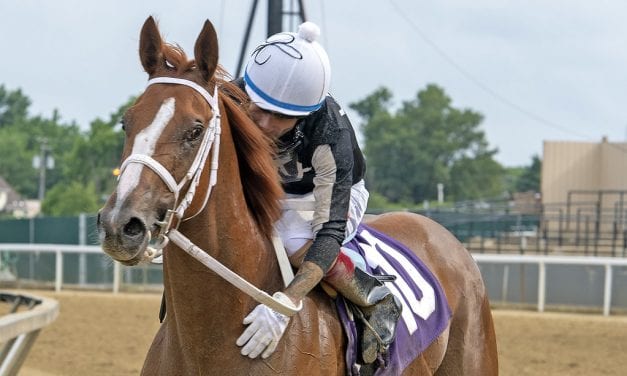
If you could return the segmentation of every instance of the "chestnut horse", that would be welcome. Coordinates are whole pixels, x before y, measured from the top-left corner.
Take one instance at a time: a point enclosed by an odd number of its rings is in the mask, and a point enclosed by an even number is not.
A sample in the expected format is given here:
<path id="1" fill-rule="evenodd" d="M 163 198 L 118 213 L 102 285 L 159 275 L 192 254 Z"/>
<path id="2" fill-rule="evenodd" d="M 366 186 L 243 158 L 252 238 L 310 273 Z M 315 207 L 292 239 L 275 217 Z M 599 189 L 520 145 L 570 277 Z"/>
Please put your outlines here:
<path id="1" fill-rule="evenodd" d="M 103 250 L 122 264 L 134 265 L 144 260 L 155 237 L 165 240 L 166 232 L 174 228 L 235 273 L 270 294 L 283 288 L 279 267 L 268 235 L 280 213 L 281 189 L 270 142 L 246 115 L 241 91 L 229 83 L 218 63 L 217 37 L 212 24 L 206 21 L 194 47 L 195 60 L 189 62 L 181 49 L 163 42 L 155 22 L 151 16 L 143 26 L 140 38 L 140 60 L 151 81 L 145 91 L 125 114 L 123 123 L 126 134 L 122 171 L 117 188 L 99 214 L 98 224 Z M 241 321 L 258 303 L 194 259 L 180 247 L 170 243 L 163 251 L 164 289 L 167 314 L 148 352 L 142 371 L 144 375 L 276 375 L 338 375 L 346 373 L 344 354 L 346 342 L 333 302 L 321 289 L 314 289 L 303 302 L 302 310 L 293 317 L 274 354 L 267 359 L 251 359 L 241 355 L 235 341 L 245 328 Z M 491 313 L 484 285 L 478 269 L 470 254 L 446 229 L 427 218 L 412 213 L 390 213 L 370 218 L 367 224 L 405 244 L 424 261 L 441 283 L 453 314 L 448 327 L 403 373 L 407 375 L 494 375 L 498 373 L 496 344 Z M 196 157 L 208 144 L 213 153 L 205 159 Z M 203 142 L 209 131 L 214 132 L 210 139 L 217 142 Z M 193 164 L 200 165 L 195 176 Z M 197 190 L 196 194 L 178 194 Z"/>

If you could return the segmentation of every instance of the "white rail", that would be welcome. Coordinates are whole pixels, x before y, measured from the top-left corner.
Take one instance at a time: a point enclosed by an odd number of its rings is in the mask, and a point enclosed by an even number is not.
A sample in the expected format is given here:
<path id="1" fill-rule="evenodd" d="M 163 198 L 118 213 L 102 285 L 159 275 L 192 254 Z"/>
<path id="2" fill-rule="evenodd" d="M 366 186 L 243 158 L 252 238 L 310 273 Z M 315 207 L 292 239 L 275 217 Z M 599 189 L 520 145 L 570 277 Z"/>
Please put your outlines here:
<path id="1" fill-rule="evenodd" d="M 55 253 L 55 292 L 61 291 L 63 282 L 63 253 L 78 254 L 98 254 L 105 255 L 100 246 L 74 245 L 44 244 L 5 243 L 0 243 L 0 251 L 24 253 L 41 252 Z M 120 283 L 121 266 L 118 262 L 114 262 L 113 279 L 113 293 L 119 293 Z"/>
<path id="2" fill-rule="evenodd" d="M 537 306 L 539 312 L 543 312 L 545 308 L 546 298 L 546 264 L 571 265 L 593 265 L 604 266 L 605 271 L 603 309 L 603 315 L 608 316 L 610 313 L 613 270 L 613 266 L 627 266 L 627 259 L 621 258 L 577 256 L 553 256 L 531 255 L 512 255 L 490 254 L 473 254 L 473 257 L 477 263 L 484 264 L 534 264 L 538 265 L 538 301 Z"/>
<path id="3" fill-rule="evenodd" d="M 546 298 L 546 265 L 593 265 L 604 266 L 605 273 L 604 286 L 603 315 L 610 315 L 613 271 L 614 266 L 627 266 L 627 259 L 622 258 L 580 256 L 560 256 L 497 254 L 476 254 L 472 256 L 478 264 L 533 264 L 538 265 L 538 311 L 543 312 L 545 308 Z M 63 253 L 71 253 L 104 254 L 99 246 L 43 244 L 24 244 L 0 243 L 0 251 L 21 252 L 50 252 L 56 254 L 55 282 L 55 291 L 61 291 L 63 274 Z M 113 293 L 119 293 L 121 278 L 121 266 L 118 262 L 114 262 L 113 279 Z"/>

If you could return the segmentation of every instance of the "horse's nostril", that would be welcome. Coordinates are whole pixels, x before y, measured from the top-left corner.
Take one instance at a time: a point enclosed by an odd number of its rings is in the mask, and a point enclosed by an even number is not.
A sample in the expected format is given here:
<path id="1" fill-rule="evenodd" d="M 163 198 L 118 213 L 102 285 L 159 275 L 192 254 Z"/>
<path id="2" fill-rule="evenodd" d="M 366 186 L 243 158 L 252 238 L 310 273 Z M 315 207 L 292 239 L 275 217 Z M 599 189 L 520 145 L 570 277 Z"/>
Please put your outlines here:
<path id="1" fill-rule="evenodd" d="M 126 225 L 124 226 L 123 231 L 124 235 L 130 237 L 134 237 L 145 234 L 146 228 L 143 222 L 139 219 L 135 217 L 132 217 Z"/>

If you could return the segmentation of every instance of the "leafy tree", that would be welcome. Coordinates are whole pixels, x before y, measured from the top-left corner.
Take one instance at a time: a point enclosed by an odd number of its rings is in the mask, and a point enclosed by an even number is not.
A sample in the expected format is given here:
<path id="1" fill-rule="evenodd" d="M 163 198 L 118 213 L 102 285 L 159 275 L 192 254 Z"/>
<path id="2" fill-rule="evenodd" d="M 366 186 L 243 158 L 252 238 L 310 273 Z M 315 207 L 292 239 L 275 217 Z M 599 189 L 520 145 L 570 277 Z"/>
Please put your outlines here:
<path id="1" fill-rule="evenodd" d="M 31 103 L 30 99 L 24 95 L 22 93 L 20 89 L 12 91 L 7 90 L 4 85 L 0 85 L 0 128 L 8 125 L 12 125 L 24 120 L 27 116 L 28 109 Z"/>
<path id="2" fill-rule="evenodd" d="M 50 169 L 46 171 L 46 189 L 50 188 L 58 183 L 63 181 L 67 183 L 67 180 L 63 173 L 63 166 L 74 143 L 80 136 L 80 130 L 77 124 L 73 123 L 63 123 L 57 110 L 54 110 L 52 118 L 48 119 L 39 116 L 28 119 L 29 149 L 33 151 L 33 155 L 39 155 L 42 145 L 45 144 L 49 151 L 49 156 L 53 158 L 55 162 L 54 168 Z M 36 172 L 38 176 L 38 169 Z"/>
<path id="3" fill-rule="evenodd" d="M 49 190 L 42 204 L 42 211 L 45 215 L 54 216 L 62 216 L 77 215 L 81 213 L 95 213 L 100 207 L 99 201 L 93 184 L 84 185 L 79 182 L 75 181 L 68 185 L 64 183 L 59 183 Z"/>
<path id="4" fill-rule="evenodd" d="M 540 182 L 542 162 L 538 155 L 534 155 L 532 158 L 532 163 L 528 166 L 523 169 L 522 173 L 516 182 L 516 190 L 519 192 L 524 192 L 529 191 L 540 192 Z"/>
<path id="5" fill-rule="evenodd" d="M 130 105 L 134 102 L 136 98 L 131 98 L 110 116 L 108 120 L 97 119 L 91 122 L 89 131 L 77 139 L 68 154 L 64 164 L 64 174 L 68 180 L 81 182 L 84 186 L 92 182 L 99 197 L 107 196 L 112 191 L 115 181 L 112 175 L 113 169 L 119 166 L 121 156 L 124 144 L 124 133 L 119 125 L 121 117 Z"/>
<path id="6" fill-rule="evenodd" d="M 124 136 L 118 124 L 122 114 L 135 99 L 131 98 L 106 120 L 96 119 L 91 123 L 89 131 L 81 132 L 77 124 L 62 122 L 59 112 L 55 110 L 50 118 L 39 116 L 32 117 L 28 115 L 30 100 L 20 90 L 9 91 L 0 85 L 0 173 L 19 193 L 28 198 L 37 198 L 39 186 L 39 170 L 32 167 L 33 157 L 41 154 L 43 144 L 55 161 L 54 168 L 46 171 L 46 188 L 50 188 L 62 182 L 66 185 L 75 181 L 87 187 L 92 182 L 99 198 L 111 192 L 114 181 L 111 172 L 118 165 L 123 145 Z"/>
<path id="7" fill-rule="evenodd" d="M 504 170 L 503 182 L 506 193 L 507 191 L 510 195 L 513 193 L 518 191 L 517 187 L 517 183 L 524 171 L 525 167 L 516 166 L 518 167 L 505 167 Z"/>
<path id="8" fill-rule="evenodd" d="M 46 171 L 46 187 L 51 187 L 63 178 L 59 165 L 79 135 L 79 130 L 77 124 L 61 124 L 58 112 L 55 111 L 51 119 L 40 117 L 30 117 L 22 118 L 11 124 L 0 127 L 0 173 L 19 193 L 28 198 L 37 198 L 39 183 L 39 170 L 32 166 L 33 157 L 41 154 L 42 145 L 46 145 L 47 152 L 55 161 L 55 168 Z"/>
<path id="9" fill-rule="evenodd" d="M 463 157 L 453 163 L 450 174 L 451 178 L 448 193 L 452 199 L 457 201 L 481 199 L 498 197 L 505 192 L 503 181 L 504 168 L 491 157 L 495 152 L 490 152 L 481 155 L 477 155 L 475 158 Z"/>
<path id="10" fill-rule="evenodd" d="M 368 212 L 374 214 L 381 212 L 385 210 L 405 210 L 417 207 L 414 203 L 402 202 L 394 203 L 390 202 L 387 198 L 375 191 L 370 191 L 368 202 Z"/>
<path id="11" fill-rule="evenodd" d="M 39 170 L 32 166 L 33 157 L 40 155 L 43 149 L 56 160 L 54 168 L 46 171 L 46 198 L 42 204 L 47 215 L 66 215 L 97 210 L 103 198 L 111 192 L 116 182 L 111 171 L 119 165 L 119 159 L 123 149 L 124 135 L 118 124 L 122 115 L 136 99 L 132 97 L 106 120 L 98 118 L 91 122 L 89 130 L 83 133 L 75 122 L 63 122 L 59 113 L 56 109 L 50 118 L 41 116 L 29 116 L 28 112 L 31 100 L 19 90 L 11 91 L 0 85 L 0 174 L 25 198 L 37 198 L 39 186 Z"/>
<path id="12" fill-rule="evenodd" d="M 31 165 L 35 152 L 28 149 L 29 139 L 28 134 L 21 132 L 17 132 L 8 128 L 0 128 L 0 173 L 17 192 L 28 197 L 35 197 L 37 193 L 37 180 L 38 176 L 37 171 Z"/>
<path id="13" fill-rule="evenodd" d="M 387 109 L 390 105 L 390 102 L 392 98 L 392 94 L 386 87 L 380 87 L 371 94 L 359 102 L 352 103 L 348 106 L 358 112 L 365 121 L 369 121 L 378 115 L 389 115 Z M 379 128 L 376 127 L 368 127 L 365 131 L 373 131 Z"/>
<path id="14" fill-rule="evenodd" d="M 393 202 L 405 201 L 418 203 L 437 198 L 437 184 L 441 182 L 456 199 L 472 199 L 502 192 L 502 168 L 492 157 L 497 151 L 488 147 L 484 132 L 479 129 L 483 116 L 471 110 L 454 108 L 443 89 L 435 85 L 430 85 L 418 92 L 413 100 L 404 102 L 400 109 L 394 113 L 389 112 L 391 93 L 385 88 L 380 88 L 364 99 L 350 105 L 364 120 L 362 127 L 365 143 L 364 152 L 368 161 L 367 178 L 370 188 Z M 485 175 L 466 173 L 465 169 L 495 174 L 496 178 L 485 179 Z"/>

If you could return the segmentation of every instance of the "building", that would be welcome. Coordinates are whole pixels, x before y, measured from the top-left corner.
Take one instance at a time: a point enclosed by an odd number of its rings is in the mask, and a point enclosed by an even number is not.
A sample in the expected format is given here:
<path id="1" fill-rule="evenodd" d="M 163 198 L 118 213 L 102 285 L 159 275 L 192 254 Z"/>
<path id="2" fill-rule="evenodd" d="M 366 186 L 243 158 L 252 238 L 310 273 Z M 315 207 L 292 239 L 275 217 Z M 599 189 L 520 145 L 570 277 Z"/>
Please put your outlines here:
<path id="1" fill-rule="evenodd" d="M 7 215 L 19 218 L 32 218 L 39 214 L 40 210 L 40 202 L 37 200 L 26 200 L 21 197 L 1 175 L 0 177 L 0 215 Z"/>
<path id="2" fill-rule="evenodd" d="M 544 146 L 541 179 L 541 191 L 545 222 L 544 229 L 552 233 L 559 232 L 560 242 L 574 241 L 578 244 L 585 242 L 604 243 L 614 249 L 627 240 L 627 142 L 609 142 L 605 136 L 600 142 L 545 141 Z"/>
<path id="3" fill-rule="evenodd" d="M 564 203 L 568 201 L 569 192 L 576 191 L 622 191 L 627 190 L 627 143 L 609 142 L 606 137 L 600 143 L 582 142 L 545 141 L 543 156 L 541 190 L 544 204 Z M 575 196 L 590 195 L 581 193 Z M 612 195 L 620 195 L 616 193 Z"/>

